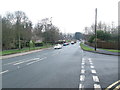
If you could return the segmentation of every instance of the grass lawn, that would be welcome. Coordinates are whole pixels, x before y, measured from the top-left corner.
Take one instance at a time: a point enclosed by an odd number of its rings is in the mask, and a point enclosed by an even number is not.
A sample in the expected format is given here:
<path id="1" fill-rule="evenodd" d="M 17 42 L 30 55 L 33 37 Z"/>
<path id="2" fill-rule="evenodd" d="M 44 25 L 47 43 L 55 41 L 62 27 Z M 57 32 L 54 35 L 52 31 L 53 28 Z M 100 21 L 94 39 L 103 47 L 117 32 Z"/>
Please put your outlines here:
<path id="1" fill-rule="evenodd" d="M 120 50 L 116 50 L 110 49 L 101 49 L 104 50 L 114 52 L 120 52 Z"/>
<path id="2" fill-rule="evenodd" d="M 84 50 L 90 51 L 94 51 L 94 49 L 88 47 L 81 43 L 80 44 L 81 48 Z"/>
<path id="3" fill-rule="evenodd" d="M 2 55 L 7 55 L 16 53 L 27 52 L 33 50 L 35 50 L 45 48 L 51 47 L 53 45 L 43 45 L 45 46 L 37 47 L 29 48 L 25 48 L 18 50 L 20 49 L 15 49 L 2 51 Z"/>
<path id="4" fill-rule="evenodd" d="M 81 43 L 80 44 L 81 48 L 84 50 L 90 51 L 94 51 L 95 50 Z M 120 52 L 120 50 L 107 49 L 103 49 L 99 48 L 99 49 L 108 51 L 113 52 Z"/>

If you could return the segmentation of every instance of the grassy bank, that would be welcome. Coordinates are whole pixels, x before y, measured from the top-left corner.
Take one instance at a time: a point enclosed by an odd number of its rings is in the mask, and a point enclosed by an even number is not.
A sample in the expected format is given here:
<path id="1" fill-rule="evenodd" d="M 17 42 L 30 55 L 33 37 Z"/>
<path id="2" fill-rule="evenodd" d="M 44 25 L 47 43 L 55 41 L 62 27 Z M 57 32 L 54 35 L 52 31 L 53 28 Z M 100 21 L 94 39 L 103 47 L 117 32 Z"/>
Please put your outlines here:
<path id="1" fill-rule="evenodd" d="M 116 50 L 110 49 L 101 49 L 104 50 L 112 52 L 120 52 L 120 50 Z"/>
<path id="2" fill-rule="evenodd" d="M 40 47 L 36 47 L 28 48 L 23 48 L 19 50 L 20 49 L 15 49 L 2 51 L 2 55 L 6 55 L 18 53 L 26 52 L 30 51 L 35 50 L 46 48 L 48 48 L 52 46 L 53 45 L 48 44 L 50 45 L 45 45 Z"/>
<path id="3" fill-rule="evenodd" d="M 94 51 L 94 49 L 90 48 L 82 43 L 80 43 L 81 48 L 84 50 L 90 51 Z"/>
<path id="4" fill-rule="evenodd" d="M 95 50 L 87 46 L 82 43 L 80 43 L 81 48 L 84 50 L 90 51 L 94 51 Z M 99 49 L 108 51 L 113 52 L 120 52 L 120 50 L 107 49 L 103 49 L 99 48 Z"/>

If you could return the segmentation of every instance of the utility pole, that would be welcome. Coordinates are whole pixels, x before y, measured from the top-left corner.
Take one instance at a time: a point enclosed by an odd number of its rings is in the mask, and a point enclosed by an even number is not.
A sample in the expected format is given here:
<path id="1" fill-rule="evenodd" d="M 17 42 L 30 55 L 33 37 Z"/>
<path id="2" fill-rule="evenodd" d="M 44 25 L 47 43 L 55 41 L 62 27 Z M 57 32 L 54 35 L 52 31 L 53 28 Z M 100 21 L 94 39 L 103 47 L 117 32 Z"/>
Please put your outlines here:
<path id="1" fill-rule="evenodd" d="M 97 25 L 97 7 L 95 10 L 95 50 L 96 52 L 97 44 L 97 31 L 96 33 Z"/>

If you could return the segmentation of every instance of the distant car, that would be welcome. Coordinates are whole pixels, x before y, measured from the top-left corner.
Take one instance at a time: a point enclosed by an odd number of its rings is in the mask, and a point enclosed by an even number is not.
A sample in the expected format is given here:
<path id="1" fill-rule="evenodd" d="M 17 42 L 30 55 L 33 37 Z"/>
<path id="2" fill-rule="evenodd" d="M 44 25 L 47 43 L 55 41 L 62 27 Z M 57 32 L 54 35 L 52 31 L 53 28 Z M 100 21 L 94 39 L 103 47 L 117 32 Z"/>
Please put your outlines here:
<path id="1" fill-rule="evenodd" d="M 62 47 L 62 45 L 58 44 L 54 46 L 54 49 L 61 49 Z"/>
<path id="2" fill-rule="evenodd" d="M 69 45 L 69 43 L 63 43 L 63 46 L 65 46 Z"/>
<path id="3" fill-rule="evenodd" d="M 67 44 L 65 43 L 63 43 L 63 46 L 67 46 Z"/>
<path id="4" fill-rule="evenodd" d="M 71 41 L 71 44 L 74 44 L 74 41 Z"/>

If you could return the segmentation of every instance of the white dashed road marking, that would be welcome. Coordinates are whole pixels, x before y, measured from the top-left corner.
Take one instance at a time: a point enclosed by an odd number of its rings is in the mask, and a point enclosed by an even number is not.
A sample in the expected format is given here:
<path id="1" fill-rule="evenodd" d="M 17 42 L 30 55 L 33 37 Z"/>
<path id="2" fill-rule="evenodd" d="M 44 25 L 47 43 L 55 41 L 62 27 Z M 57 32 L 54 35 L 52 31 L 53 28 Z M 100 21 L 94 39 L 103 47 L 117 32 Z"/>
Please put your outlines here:
<path id="1" fill-rule="evenodd" d="M 80 75 L 80 81 L 84 81 L 85 77 L 85 75 Z"/>
<path id="2" fill-rule="evenodd" d="M 92 73 L 96 73 L 96 70 L 91 70 Z"/>
<path id="3" fill-rule="evenodd" d="M 38 60 L 25 64 L 28 65 L 41 61 L 44 59 L 48 58 L 47 57 L 43 57 L 45 58 L 42 58 Z"/>
<path id="4" fill-rule="evenodd" d="M 82 63 L 83 66 L 85 63 Z"/>
<path id="5" fill-rule="evenodd" d="M 83 90 L 81 89 L 84 88 L 83 84 L 79 84 L 79 90 Z"/>
<path id="6" fill-rule="evenodd" d="M 8 72 L 10 70 L 5 70 L 7 71 L 0 72 L 0 74 L 2 74 Z"/>
<path id="7" fill-rule="evenodd" d="M 99 83 L 100 82 L 98 76 L 96 74 L 96 70 L 93 68 L 95 68 L 91 59 L 92 58 L 85 59 L 87 58 L 82 58 L 81 66 L 82 70 L 81 68 L 80 82 L 83 82 L 79 84 L 79 90 L 83 90 L 84 88 L 84 86 L 85 82 L 84 84 L 85 78 L 85 74 L 87 71 L 85 69 L 85 62 L 87 66 L 89 62 L 90 65 L 90 67 L 89 67 L 91 71 L 92 75 L 92 77 L 94 82 L 93 86 L 94 84 L 94 90 L 101 90 L 101 87 Z M 88 62 L 86 62 L 87 60 Z M 86 80 L 87 80 L 87 79 L 86 78 Z"/>
<path id="8" fill-rule="evenodd" d="M 94 89 L 97 90 L 101 90 L 101 86 L 98 84 L 94 84 Z"/>
<path id="9" fill-rule="evenodd" d="M 89 66 L 92 68 L 94 68 L 94 66 Z"/>
<path id="10" fill-rule="evenodd" d="M 84 68 L 83 70 L 82 68 L 81 73 L 84 74 L 85 72 Z"/>
<path id="11" fill-rule="evenodd" d="M 93 65 L 92 61 L 90 64 Z"/>
<path id="12" fill-rule="evenodd" d="M 99 80 L 98 76 L 93 76 L 93 81 L 95 82 L 99 82 Z"/>
<path id="13" fill-rule="evenodd" d="M 84 66 L 81 66 L 81 68 L 84 68 Z"/>
<path id="14" fill-rule="evenodd" d="M 36 58 L 32 59 L 20 62 L 14 64 L 12 65 L 17 65 L 27 62 L 35 60 L 38 60 L 40 58 Z"/>

